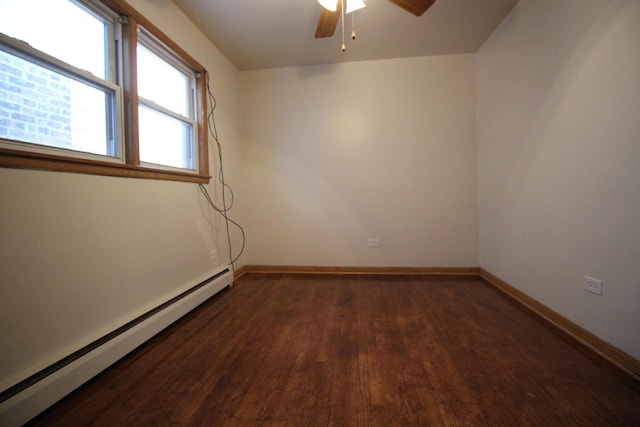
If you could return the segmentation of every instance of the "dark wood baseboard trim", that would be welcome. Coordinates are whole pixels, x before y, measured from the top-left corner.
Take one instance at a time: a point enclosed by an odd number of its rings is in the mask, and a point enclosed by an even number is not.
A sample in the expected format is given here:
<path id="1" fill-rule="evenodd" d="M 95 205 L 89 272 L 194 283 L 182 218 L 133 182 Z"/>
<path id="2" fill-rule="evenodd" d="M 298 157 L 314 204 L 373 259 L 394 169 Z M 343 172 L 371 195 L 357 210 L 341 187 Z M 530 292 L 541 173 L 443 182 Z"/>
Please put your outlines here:
<path id="1" fill-rule="evenodd" d="M 610 344 L 534 299 L 509 284 L 486 270 L 480 268 L 480 277 L 483 281 L 496 289 L 526 309 L 532 312 L 560 332 L 567 335 L 593 352 L 619 368 L 631 376 L 636 380 L 640 381 L 640 361 L 614 346 Z"/>
<path id="2" fill-rule="evenodd" d="M 234 280 L 236 280 L 247 274 L 248 270 L 247 272 L 246 266 L 243 266 L 239 268 L 234 270 Z"/>
<path id="3" fill-rule="evenodd" d="M 304 266 L 282 265 L 245 265 L 236 272 L 236 279 L 248 273 L 281 273 L 304 274 L 342 274 L 365 275 L 434 275 L 457 276 L 479 276 L 480 272 L 480 268 L 476 267 L 365 267 L 343 266 Z"/>

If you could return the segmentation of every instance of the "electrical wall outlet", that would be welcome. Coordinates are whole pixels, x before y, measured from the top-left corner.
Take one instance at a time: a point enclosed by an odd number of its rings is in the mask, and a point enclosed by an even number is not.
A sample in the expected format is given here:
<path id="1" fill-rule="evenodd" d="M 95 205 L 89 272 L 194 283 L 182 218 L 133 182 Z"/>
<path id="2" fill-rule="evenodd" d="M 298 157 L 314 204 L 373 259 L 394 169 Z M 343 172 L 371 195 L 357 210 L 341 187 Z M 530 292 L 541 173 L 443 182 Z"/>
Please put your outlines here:
<path id="1" fill-rule="evenodd" d="M 369 239 L 368 242 L 368 246 L 371 247 L 380 247 L 381 245 L 380 239 Z"/>
<path id="2" fill-rule="evenodd" d="M 602 287 L 602 281 L 585 275 L 584 280 L 584 289 L 587 291 L 601 296 L 603 292 Z"/>
<path id="3" fill-rule="evenodd" d="M 217 251 L 215 250 L 210 250 L 209 255 L 210 259 L 212 259 L 212 260 L 217 258 Z"/>

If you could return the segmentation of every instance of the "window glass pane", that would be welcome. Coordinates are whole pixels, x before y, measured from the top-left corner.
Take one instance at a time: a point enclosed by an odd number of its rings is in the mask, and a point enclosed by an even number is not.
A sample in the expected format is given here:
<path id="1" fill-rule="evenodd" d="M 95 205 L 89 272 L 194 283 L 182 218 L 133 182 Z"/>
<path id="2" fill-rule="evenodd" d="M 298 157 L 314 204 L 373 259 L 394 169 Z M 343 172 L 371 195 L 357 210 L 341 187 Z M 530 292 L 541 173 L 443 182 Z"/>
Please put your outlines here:
<path id="1" fill-rule="evenodd" d="M 139 115 L 139 142 L 140 158 L 142 162 L 150 163 L 186 169 L 194 169 L 194 163 L 192 145 L 192 129 L 191 125 L 140 104 L 138 111 Z"/>
<path id="2" fill-rule="evenodd" d="M 189 77 L 150 51 L 142 45 L 138 44 L 137 51 L 137 56 L 138 90 L 139 96 L 152 101 L 168 109 L 185 117 L 190 117 L 189 98 Z"/>
<path id="3" fill-rule="evenodd" d="M 0 0 L 0 32 L 17 39 L 23 40 L 35 48 L 81 69 L 86 70 L 103 79 L 107 80 L 106 53 L 106 25 L 104 21 L 80 6 L 67 0 Z"/>
<path id="4" fill-rule="evenodd" d="M 108 116 L 112 110 L 114 94 L 88 85 L 0 50 L 0 138 L 80 151 L 102 155 L 117 156 Z"/>

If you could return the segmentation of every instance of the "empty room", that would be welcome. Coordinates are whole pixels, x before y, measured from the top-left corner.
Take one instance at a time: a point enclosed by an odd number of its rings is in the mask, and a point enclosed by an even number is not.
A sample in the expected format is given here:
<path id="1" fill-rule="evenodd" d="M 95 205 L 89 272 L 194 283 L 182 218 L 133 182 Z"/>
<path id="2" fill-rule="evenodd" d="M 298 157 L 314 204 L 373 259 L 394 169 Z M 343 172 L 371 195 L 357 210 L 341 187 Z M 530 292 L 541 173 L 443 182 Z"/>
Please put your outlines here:
<path id="1" fill-rule="evenodd" d="M 0 0 L 0 425 L 405 426 L 640 426 L 640 2 L 636 0 L 271 0 Z"/>

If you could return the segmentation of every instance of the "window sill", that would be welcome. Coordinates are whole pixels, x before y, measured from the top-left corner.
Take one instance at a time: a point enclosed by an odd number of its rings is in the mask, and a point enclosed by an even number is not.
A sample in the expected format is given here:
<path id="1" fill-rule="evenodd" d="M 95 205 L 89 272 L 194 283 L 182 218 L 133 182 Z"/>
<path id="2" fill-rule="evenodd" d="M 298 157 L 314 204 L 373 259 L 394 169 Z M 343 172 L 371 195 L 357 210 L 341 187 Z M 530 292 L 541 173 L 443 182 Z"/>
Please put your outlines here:
<path id="1" fill-rule="evenodd" d="M 0 148 L 0 167 L 19 169 L 31 169 L 107 176 L 133 178 L 163 180 L 200 183 L 209 183 L 211 177 L 207 175 L 201 175 L 196 172 L 192 173 L 176 171 L 155 169 L 147 167 L 82 159 L 20 151 Z"/>

